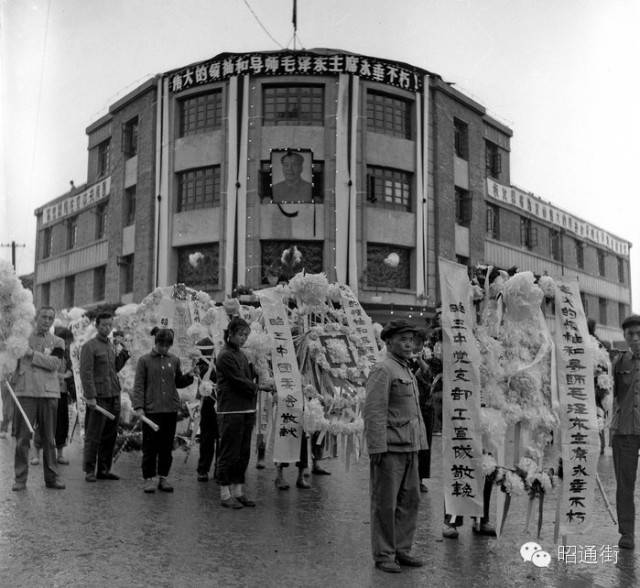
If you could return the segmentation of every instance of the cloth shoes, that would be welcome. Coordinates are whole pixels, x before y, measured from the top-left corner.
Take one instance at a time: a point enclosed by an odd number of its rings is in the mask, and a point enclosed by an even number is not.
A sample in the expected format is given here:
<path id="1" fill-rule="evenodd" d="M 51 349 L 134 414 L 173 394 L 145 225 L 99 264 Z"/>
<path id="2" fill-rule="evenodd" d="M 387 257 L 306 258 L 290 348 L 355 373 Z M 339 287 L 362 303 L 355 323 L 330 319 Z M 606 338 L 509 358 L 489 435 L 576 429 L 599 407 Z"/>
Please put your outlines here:
<path id="1" fill-rule="evenodd" d="M 230 497 L 223 499 L 221 499 L 221 505 L 226 508 L 239 509 L 243 508 L 243 505 L 235 498 L 231 496 Z"/>
<path id="2" fill-rule="evenodd" d="M 147 478 L 149 479 L 145 479 L 145 483 L 143 489 L 144 493 L 155 493 L 156 486 L 155 483 L 155 479 L 153 478 Z"/>
<path id="3" fill-rule="evenodd" d="M 375 567 L 386 573 L 401 573 L 401 569 L 399 564 L 394 561 L 381 561 L 375 563 Z"/>
<path id="4" fill-rule="evenodd" d="M 443 527 L 442 536 L 445 538 L 455 539 L 458 538 L 459 534 L 457 529 L 453 526 L 446 524 L 445 523 Z"/>
<path id="5" fill-rule="evenodd" d="M 166 477 L 161 476 L 160 478 L 159 476 L 158 488 L 160 491 L 170 493 L 174 491 L 174 488 L 167 481 Z"/>
<path id="6" fill-rule="evenodd" d="M 420 567 L 424 566 L 424 561 L 409 555 L 403 555 L 397 554 L 396 558 L 396 562 L 401 566 L 414 567 Z"/>

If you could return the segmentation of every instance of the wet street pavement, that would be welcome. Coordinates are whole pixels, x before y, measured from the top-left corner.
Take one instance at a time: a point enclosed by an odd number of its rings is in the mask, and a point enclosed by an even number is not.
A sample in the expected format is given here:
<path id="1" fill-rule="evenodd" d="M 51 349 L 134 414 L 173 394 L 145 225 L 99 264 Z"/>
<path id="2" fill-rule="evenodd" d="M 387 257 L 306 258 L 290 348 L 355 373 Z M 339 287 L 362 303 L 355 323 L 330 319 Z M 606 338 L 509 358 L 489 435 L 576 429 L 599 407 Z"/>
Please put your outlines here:
<path id="1" fill-rule="evenodd" d="M 253 458 L 249 469 L 248 494 L 257 499 L 257 507 L 235 511 L 221 508 L 216 484 L 196 481 L 197 446 L 185 465 L 183 450 L 175 451 L 171 480 L 175 487 L 174 494 L 143 494 L 139 452 L 123 453 L 114 468 L 123 479 L 86 484 L 81 468 L 81 442 L 76 439 L 66 452 L 72 465 L 59 467 L 68 489 L 61 491 L 45 489 L 40 466 L 31 466 L 27 491 L 13 493 L 13 439 L 0 439 L 0 587 L 80 586 L 141 587 L 329 586 L 334 587 L 400 586 L 477 587 L 499 586 L 606 587 L 639 585 L 640 550 L 602 558 L 602 549 L 609 545 L 617 551 L 617 532 L 599 494 L 596 500 L 596 524 L 587 536 L 569 537 L 568 546 L 576 546 L 576 561 L 559 562 L 557 546 L 553 544 L 554 496 L 545 500 L 545 519 L 539 544 L 552 556 L 549 568 L 538 568 L 520 557 L 520 545 L 535 540 L 535 531 L 523 532 L 528 498 L 514 497 L 505 532 L 500 540 L 472 535 L 467 519 L 458 540 L 441 538 L 443 499 L 437 484 L 441 467 L 440 437 L 434 437 L 434 477 L 428 494 L 423 494 L 414 551 L 427 562 L 421 569 L 404 568 L 400 575 L 386 574 L 374 568 L 370 553 L 368 484 L 368 459 L 362 459 L 346 473 L 339 459 L 322 462 L 334 475 L 311 477 L 311 490 L 295 489 L 295 467 L 285 473 L 293 488 L 281 492 L 274 487 L 275 469 L 256 470 Z M 600 475 L 612 504 L 615 499 L 612 457 L 602 456 L 599 465 Z M 596 546 L 596 558 L 586 546 Z"/>

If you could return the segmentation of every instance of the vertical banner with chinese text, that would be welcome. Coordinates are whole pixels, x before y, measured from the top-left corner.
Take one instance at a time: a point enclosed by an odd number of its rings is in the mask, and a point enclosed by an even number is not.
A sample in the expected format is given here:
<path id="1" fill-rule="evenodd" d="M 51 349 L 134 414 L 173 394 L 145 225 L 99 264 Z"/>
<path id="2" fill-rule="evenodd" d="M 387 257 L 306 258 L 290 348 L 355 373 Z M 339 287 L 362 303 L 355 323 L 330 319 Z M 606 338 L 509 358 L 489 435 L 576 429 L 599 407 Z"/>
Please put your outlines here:
<path id="1" fill-rule="evenodd" d="M 342 297 L 342 303 L 346 316 L 348 325 L 357 335 L 361 337 L 366 346 L 367 353 L 366 358 L 369 369 L 378 361 L 379 351 L 371 319 L 363 309 L 350 287 L 340 283 L 340 290 Z"/>
<path id="2" fill-rule="evenodd" d="M 594 383 L 594 357 L 577 281 L 557 280 L 555 292 L 556 322 L 555 331 L 558 387 L 560 410 L 560 434 L 564 476 L 557 514 L 561 534 L 581 533 L 589 529 L 594 509 L 597 467 L 600 445 L 596 414 Z"/>
<path id="3" fill-rule="evenodd" d="M 439 257 L 439 271 L 442 307 L 443 404 L 442 429 L 443 459 L 443 480 L 446 514 L 482 516 L 483 509 L 482 437 L 480 423 L 480 353 L 472 329 L 473 323 L 472 314 L 475 310 L 471 302 L 469 281 L 466 267 Z"/>
<path id="4" fill-rule="evenodd" d="M 302 429 L 303 400 L 301 378 L 297 362 L 295 349 L 288 320 L 286 309 L 281 300 L 267 295 L 261 295 L 260 300 L 266 329 L 271 338 L 271 352 L 273 373 L 277 396 L 277 409 L 275 427 L 275 436 L 273 457 L 274 462 L 291 463 L 299 460 Z"/>

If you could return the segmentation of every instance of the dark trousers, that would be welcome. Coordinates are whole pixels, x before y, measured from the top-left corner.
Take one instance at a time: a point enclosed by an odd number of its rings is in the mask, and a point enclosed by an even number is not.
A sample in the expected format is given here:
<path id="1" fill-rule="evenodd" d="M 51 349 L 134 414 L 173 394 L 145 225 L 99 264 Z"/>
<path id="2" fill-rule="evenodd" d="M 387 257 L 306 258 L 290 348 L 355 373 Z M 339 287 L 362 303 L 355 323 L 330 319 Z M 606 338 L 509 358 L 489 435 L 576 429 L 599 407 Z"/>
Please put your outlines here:
<path id="1" fill-rule="evenodd" d="M 486 476 L 485 479 L 483 489 L 483 515 L 480 520 L 481 523 L 489 523 L 489 516 L 491 495 L 495 480 L 494 476 Z M 445 523 L 455 527 L 462 526 L 464 520 L 463 516 L 452 517 L 449 515 L 445 514 Z"/>
<path id="2" fill-rule="evenodd" d="M 85 473 L 95 473 L 97 461 L 97 469 L 98 473 L 110 472 L 117 434 L 120 411 L 120 396 L 115 397 L 103 398 L 97 398 L 97 404 L 114 415 L 115 419 L 111 420 L 95 409 L 87 407 L 85 426 L 85 438 L 83 456 L 83 465 Z"/>
<path id="3" fill-rule="evenodd" d="M 375 562 L 394 561 L 397 555 L 410 555 L 415 532 L 420 498 L 419 491 L 418 464 L 417 452 L 387 452 L 382 455 L 382 462 L 378 464 L 370 463 L 371 538 L 373 558 Z"/>
<path id="4" fill-rule="evenodd" d="M 55 441 L 55 427 L 58 398 L 50 398 L 18 397 L 20 402 L 32 426 L 37 430 L 41 440 L 43 457 L 43 470 L 45 483 L 54 483 L 57 479 Z M 26 482 L 28 475 L 29 448 L 32 436 L 19 410 L 15 409 L 13 423 L 13 429 L 16 439 L 16 444 L 14 465 L 16 482 Z"/>
<path id="5" fill-rule="evenodd" d="M 638 452 L 640 448 L 640 435 L 616 435 L 612 438 L 612 450 L 614 467 L 616 479 L 616 503 L 619 531 L 621 535 L 634 537 L 635 525 L 635 514 L 634 493 L 638 461 Z"/>
<path id="6" fill-rule="evenodd" d="M 56 447 L 59 449 L 63 448 L 66 444 L 69 431 L 68 394 L 61 394 L 58 404 L 57 410 L 56 429 L 55 439 Z"/>
<path id="7" fill-rule="evenodd" d="M 197 466 L 197 473 L 203 475 L 208 474 L 210 470 L 215 454 L 216 444 L 219 436 L 217 418 L 217 414 L 215 408 L 215 401 L 210 397 L 204 397 L 202 403 L 200 425 L 200 441 L 199 458 Z"/>
<path id="8" fill-rule="evenodd" d="M 55 435 L 55 442 L 56 448 L 61 449 L 66 446 L 69 426 L 68 407 L 68 395 L 65 393 L 61 393 L 58 403 L 57 409 Z M 37 428 L 34 437 L 34 444 L 37 449 L 42 449 L 42 443 L 39 432 Z"/>
<path id="9" fill-rule="evenodd" d="M 147 413 L 146 416 L 160 427 L 157 432 L 146 424 L 143 424 L 142 457 L 142 470 L 143 478 L 148 479 L 156 476 L 167 477 L 170 471 L 172 463 L 172 454 L 176 428 L 177 418 L 177 413 L 173 412 L 169 413 Z"/>
<path id="10" fill-rule="evenodd" d="M 419 479 L 430 478 L 431 451 L 435 414 L 433 406 L 422 408 L 422 415 L 426 430 L 427 438 L 429 449 L 419 450 L 418 454 L 419 466 Z"/>
<path id="11" fill-rule="evenodd" d="M 256 419 L 255 413 L 242 413 L 240 414 L 228 414 L 218 415 L 218 421 L 220 437 L 218 448 L 218 458 L 216 466 L 216 481 L 223 486 L 234 484 L 243 484 L 245 480 L 245 474 L 250 458 L 252 432 Z"/>

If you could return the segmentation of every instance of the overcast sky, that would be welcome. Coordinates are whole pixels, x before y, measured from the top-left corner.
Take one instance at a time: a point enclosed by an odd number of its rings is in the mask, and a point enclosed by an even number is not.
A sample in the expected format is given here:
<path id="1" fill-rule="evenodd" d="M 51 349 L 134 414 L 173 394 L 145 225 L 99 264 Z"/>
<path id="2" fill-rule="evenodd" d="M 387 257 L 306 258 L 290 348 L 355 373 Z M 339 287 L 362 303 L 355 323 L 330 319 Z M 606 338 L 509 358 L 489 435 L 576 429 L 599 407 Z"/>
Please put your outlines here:
<path id="1" fill-rule="evenodd" d="M 640 164 L 640 77 L 638 73 L 640 0 L 298 0 L 298 48 L 329 47 L 398 60 L 433 71 L 488 108 L 489 113 L 512 128 L 511 182 L 633 243 L 631 254 L 635 312 L 640 312 L 640 207 L 636 173 Z M 291 0 L 19 0 L 1 0 L 1 46 L 0 241 L 27 244 L 16 251 L 19 274 L 34 270 L 35 208 L 68 190 L 70 179 L 79 185 L 86 181 L 87 152 L 86 127 L 106 112 L 109 105 L 152 75 L 227 51 L 272 50 L 292 45 Z M 274 40 L 263 30 L 249 10 L 248 3 Z M 0 248 L 0 258 L 10 259 L 10 248 Z"/>

